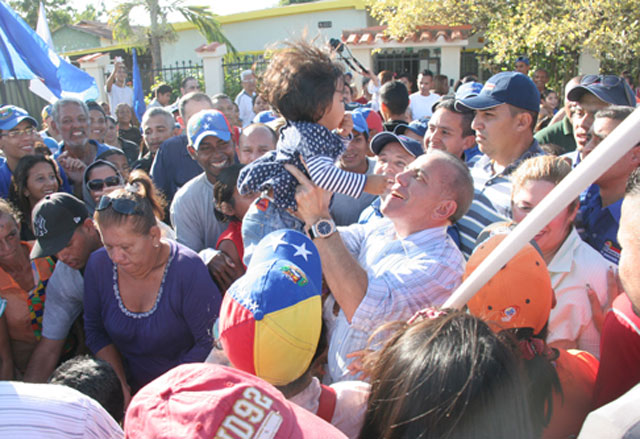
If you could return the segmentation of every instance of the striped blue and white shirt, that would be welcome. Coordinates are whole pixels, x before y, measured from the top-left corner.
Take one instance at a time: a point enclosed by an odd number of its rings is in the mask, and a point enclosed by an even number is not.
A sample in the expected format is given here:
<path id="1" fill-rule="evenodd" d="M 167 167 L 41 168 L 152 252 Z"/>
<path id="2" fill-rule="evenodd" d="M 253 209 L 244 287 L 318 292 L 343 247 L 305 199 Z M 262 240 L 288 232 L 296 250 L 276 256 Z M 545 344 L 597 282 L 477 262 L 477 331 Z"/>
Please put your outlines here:
<path id="1" fill-rule="evenodd" d="M 281 131 L 276 150 L 267 153 L 242 169 L 238 179 L 238 189 L 241 194 L 253 193 L 272 189 L 275 204 L 282 209 L 296 209 L 295 192 L 298 182 L 283 166 L 288 163 L 294 165 L 303 172 L 318 186 L 326 190 L 343 194 L 357 199 L 363 191 L 366 181 L 366 175 L 342 170 L 336 166 L 336 161 L 345 150 L 348 139 L 343 139 L 317 123 L 289 121 Z M 308 173 L 302 163 L 301 158 L 306 162 Z"/>
<path id="2" fill-rule="evenodd" d="M 465 265 L 463 256 L 447 233 L 447 227 L 436 227 L 417 232 L 403 239 L 397 238 L 393 224 L 387 217 L 364 224 L 356 224 L 338 229 L 346 247 L 351 252 L 368 275 L 368 286 L 365 296 L 355 312 L 350 324 L 340 310 L 329 344 L 329 378 L 331 382 L 358 379 L 349 373 L 347 367 L 351 360 L 346 358 L 346 354 L 367 348 L 367 341 L 377 327 L 387 322 L 409 319 L 414 313 L 425 307 L 442 305 L 449 296 L 460 284 Z"/>

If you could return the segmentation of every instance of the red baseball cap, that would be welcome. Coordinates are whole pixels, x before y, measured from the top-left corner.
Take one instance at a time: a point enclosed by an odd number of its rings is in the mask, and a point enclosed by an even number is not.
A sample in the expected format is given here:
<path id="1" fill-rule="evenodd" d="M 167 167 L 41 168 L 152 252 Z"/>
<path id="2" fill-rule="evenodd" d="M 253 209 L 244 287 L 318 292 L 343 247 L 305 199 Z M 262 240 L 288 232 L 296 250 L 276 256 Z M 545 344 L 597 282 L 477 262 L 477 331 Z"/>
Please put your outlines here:
<path id="1" fill-rule="evenodd" d="M 145 386 L 133 397 L 125 417 L 125 438 L 140 439 L 210 439 L 214 438 L 261 439 L 342 439 L 347 437 L 334 427 L 307 410 L 289 401 L 274 387 L 253 375 L 229 367 L 204 363 L 191 363 L 176 367 Z"/>

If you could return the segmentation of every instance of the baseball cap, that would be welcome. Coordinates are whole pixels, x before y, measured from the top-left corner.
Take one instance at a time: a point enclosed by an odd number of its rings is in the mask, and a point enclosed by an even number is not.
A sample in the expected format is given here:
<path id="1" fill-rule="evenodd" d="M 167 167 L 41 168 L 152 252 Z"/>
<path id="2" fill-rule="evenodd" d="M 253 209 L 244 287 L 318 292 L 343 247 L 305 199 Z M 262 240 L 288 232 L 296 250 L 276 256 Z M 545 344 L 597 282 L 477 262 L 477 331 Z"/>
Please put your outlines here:
<path id="1" fill-rule="evenodd" d="M 50 116 L 51 116 L 52 105 L 50 104 L 49 104 L 44 107 L 43 108 L 41 112 L 41 117 L 43 121 Z"/>
<path id="2" fill-rule="evenodd" d="M 368 107 L 361 107 L 353 111 L 359 111 L 363 116 L 365 120 L 370 131 L 372 130 L 376 132 L 380 132 L 384 130 L 382 119 L 380 115 L 375 111 Z"/>
<path id="3" fill-rule="evenodd" d="M 372 138 L 370 145 L 371 151 L 377 156 L 387 144 L 391 142 L 397 142 L 410 154 L 415 157 L 422 155 L 423 153 L 422 145 L 417 141 L 408 137 L 390 132 L 380 132 Z"/>
<path id="4" fill-rule="evenodd" d="M 548 321 L 554 298 L 550 277 L 547 267 L 539 251 L 528 242 L 524 247 L 491 278 L 474 296 L 467 304 L 470 312 L 488 322 L 494 329 L 523 328 L 528 327 L 533 328 L 534 334 L 538 334 L 544 328 Z M 493 235 L 477 246 L 467 263 L 463 279 L 467 278 L 508 235 L 503 233 Z"/>
<path id="5" fill-rule="evenodd" d="M 478 82 L 466 82 L 468 83 L 461 84 L 455 94 L 455 99 L 464 99 L 472 97 L 479 95 L 483 87 L 483 84 Z"/>
<path id="6" fill-rule="evenodd" d="M 219 338 L 230 362 L 237 368 L 256 375 L 274 385 L 286 385 L 300 377 L 308 368 L 316 351 L 322 324 L 322 305 L 321 298 L 322 278 L 320 258 L 315 245 L 306 235 L 293 230 L 279 230 L 266 235 L 256 247 L 245 275 L 236 280 L 226 292 L 221 306 L 218 324 Z"/>
<path id="7" fill-rule="evenodd" d="M 414 120 L 407 124 L 398 124 L 394 130 L 394 134 L 403 135 L 407 129 L 411 131 L 422 138 L 424 136 L 428 128 L 428 121 L 424 119 L 420 119 L 418 120 Z"/>
<path id="8" fill-rule="evenodd" d="M 530 61 L 528 57 L 524 56 L 519 56 L 516 60 L 515 62 L 522 62 L 526 64 L 528 66 L 530 65 Z"/>
<path id="9" fill-rule="evenodd" d="M 601 100 L 609 104 L 636 107 L 636 100 L 633 92 L 624 78 L 614 75 L 585 75 L 581 80 L 579 85 L 572 88 L 566 97 L 571 101 L 579 101 L 585 93 L 591 93 Z"/>
<path id="10" fill-rule="evenodd" d="M 457 109 L 461 106 L 476 110 L 484 110 L 492 108 L 505 103 L 530 111 L 539 112 L 540 102 L 540 94 L 537 88 L 531 79 L 522 73 L 509 71 L 511 72 L 502 72 L 493 76 L 487 81 L 478 95 L 464 99 L 457 100 L 455 105 Z"/>
<path id="11" fill-rule="evenodd" d="M 190 118 L 187 127 L 187 134 L 193 148 L 197 150 L 202 139 L 208 136 L 215 136 L 226 142 L 231 139 L 231 129 L 223 113 L 217 110 L 211 109 L 207 109 L 197 113 Z"/>
<path id="12" fill-rule="evenodd" d="M 191 363 L 178 366 L 143 387 L 132 399 L 127 411 L 125 421 L 125 437 L 140 439 L 207 439 L 224 437 L 250 439 L 322 439 L 347 438 L 344 434 L 309 411 L 287 400 L 275 387 L 255 376 L 239 370 L 215 364 Z"/>
<path id="13" fill-rule="evenodd" d="M 358 111 L 351 111 L 347 112 L 351 115 L 353 122 L 354 126 L 354 130 L 360 133 L 365 133 L 369 134 L 369 129 L 366 121 L 362 113 Z"/>
<path id="14" fill-rule="evenodd" d="M 254 123 L 266 123 L 275 120 L 277 117 L 273 111 L 269 110 L 265 110 L 260 112 L 256 115 L 252 121 Z"/>
<path id="15" fill-rule="evenodd" d="M 37 126 L 37 121 L 32 117 L 23 109 L 19 107 L 12 105 L 5 105 L 0 108 L 0 130 L 9 130 L 15 127 L 24 120 L 30 121 L 33 125 L 33 126 Z"/>
<path id="16" fill-rule="evenodd" d="M 72 195 L 61 192 L 47 195 L 34 206 L 32 217 L 32 223 L 36 240 L 30 254 L 31 259 L 55 255 L 65 247 L 69 242 L 77 227 L 81 225 L 89 215 L 88 211 L 84 203 Z"/>

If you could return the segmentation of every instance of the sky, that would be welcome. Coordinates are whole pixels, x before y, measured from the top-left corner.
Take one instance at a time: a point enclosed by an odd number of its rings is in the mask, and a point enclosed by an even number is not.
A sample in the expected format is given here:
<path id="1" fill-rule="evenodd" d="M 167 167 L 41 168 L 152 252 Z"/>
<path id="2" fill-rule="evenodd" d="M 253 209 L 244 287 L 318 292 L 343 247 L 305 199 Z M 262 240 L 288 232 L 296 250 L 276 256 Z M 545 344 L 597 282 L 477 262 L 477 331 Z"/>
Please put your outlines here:
<path id="1" fill-rule="evenodd" d="M 213 13 L 220 15 L 225 15 L 269 8 L 278 5 L 278 0 L 185 0 L 185 4 L 192 5 L 208 5 Z M 115 0 L 70 0 L 69 3 L 80 10 L 83 10 L 87 4 L 93 4 L 98 10 L 100 4 L 104 3 L 107 10 L 119 2 Z M 170 21 L 184 21 L 180 14 L 175 17 L 170 17 Z M 144 22 L 134 22 L 134 24 L 145 25 L 149 24 Z"/>

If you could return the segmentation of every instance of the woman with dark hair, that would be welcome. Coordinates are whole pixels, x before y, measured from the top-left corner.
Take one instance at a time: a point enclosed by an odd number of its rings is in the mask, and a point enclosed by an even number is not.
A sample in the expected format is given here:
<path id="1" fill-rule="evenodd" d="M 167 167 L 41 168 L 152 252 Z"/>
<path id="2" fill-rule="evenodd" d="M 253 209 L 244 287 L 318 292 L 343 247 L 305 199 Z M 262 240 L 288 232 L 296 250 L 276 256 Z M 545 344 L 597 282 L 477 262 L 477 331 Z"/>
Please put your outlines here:
<path id="1" fill-rule="evenodd" d="M 31 355 L 41 337 L 42 323 L 45 301 L 45 288 L 56 264 L 48 257 L 30 260 L 30 253 L 33 243 L 19 240 L 20 230 L 19 212 L 5 200 L 0 199 L 0 298 L 7 301 L 4 316 L 0 318 L 0 379 L 12 379 L 14 375 L 11 364 L 11 357 L 17 373 L 16 378 L 21 378 L 25 371 Z M 11 354 L 7 355 L 4 337 L 6 327 L 8 330 Z"/>
<path id="2" fill-rule="evenodd" d="M 105 160 L 96 160 L 85 169 L 83 180 L 84 184 L 83 189 L 83 200 L 91 215 L 94 210 L 97 203 L 102 196 L 124 186 L 125 182 L 115 165 Z"/>
<path id="3" fill-rule="evenodd" d="M 370 374 L 371 392 L 360 438 L 401 439 L 445 439 L 449 438 L 486 439 L 505 438 L 532 439 L 536 437 L 531 426 L 524 382 L 512 347 L 498 336 L 481 320 L 462 312 L 429 309 L 421 312 L 407 323 L 399 323 L 383 326 L 380 330 L 397 329 L 382 349 L 365 359 L 365 369 Z"/>
<path id="4" fill-rule="evenodd" d="M 91 255 L 85 269 L 84 311 L 86 343 L 96 357 L 109 362 L 120 377 L 126 396 L 131 389 L 135 391 L 168 370 L 182 363 L 203 361 L 211 349 L 212 337 L 210 330 L 218 314 L 221 297 L 204 264 L 197 254 L 176 242 L 163 239 L 156 215 L 164 210 L 151 188 L 140 180 L 101 197 L 94 216 L 104 247 Z"/>
<path id="5" fill-rule="evenodd" d="M 12 176 L 12 182 L 9 195 L 9 199 L 19 210 L 21 219 L 20 228 L 20 238 L 25 241 L 30 241 L 35 239 L 31 226 L 31 212 L 36 203 L 47 195 L 59 191 L 62 184 L 57 164 L 52 158 L 42 155 L 29 155 L 20 159 Z"/>

